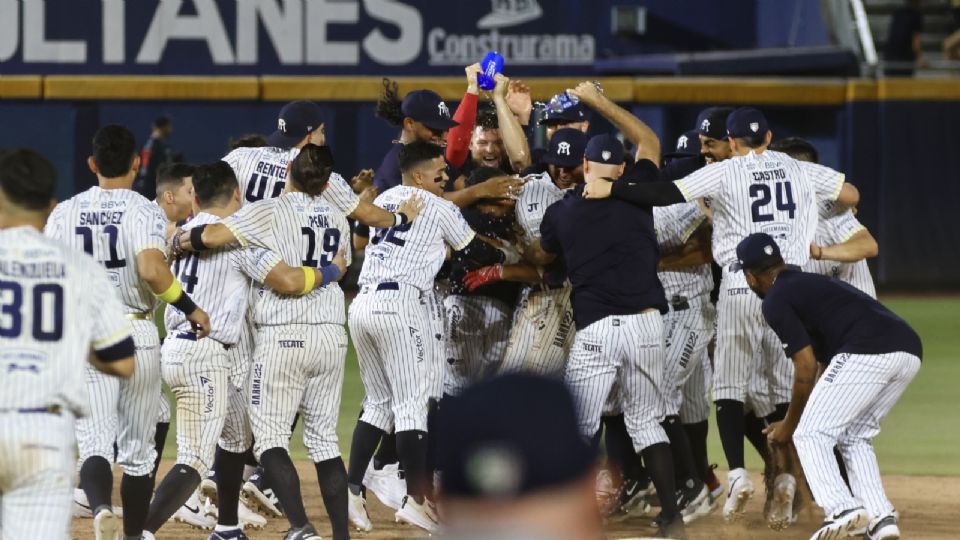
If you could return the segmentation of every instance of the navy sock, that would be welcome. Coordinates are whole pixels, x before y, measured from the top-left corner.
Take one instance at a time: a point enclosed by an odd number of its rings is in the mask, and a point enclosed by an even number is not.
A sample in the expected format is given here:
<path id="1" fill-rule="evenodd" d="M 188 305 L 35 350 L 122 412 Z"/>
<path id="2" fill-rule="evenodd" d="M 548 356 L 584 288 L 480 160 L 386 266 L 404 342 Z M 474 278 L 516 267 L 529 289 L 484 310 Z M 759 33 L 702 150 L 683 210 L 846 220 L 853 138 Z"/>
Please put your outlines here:
<path id="1" fill-rule="evenodd" d="M 89 502 L 91 511 L 95 513 L 99 507 L 106 506 L 112 508 L 111 498 L 113 482 L 112 468 L 110 462 L 100 456 L 91 456 L 85 460 L 81 467 L 80 474 L 80 486 L 84 491 Z"/>
<path id="2" fill-rule="evenodd" d="M 144 530 L 154 533 L 187 501 L 200 484 L 201 479 L 198 471 L 186 465 L 176 464 L 165 476 L 157 488 L 155 496 L 150 504 L 145 524 Z"/>
<path id="3" fill-rule="evenodd" d="M 348 516 L 347 474 L 342 458 L 338 457 L 320 462 L 315 464 L 322 497 L 332 526 L 332 536 L 334 540 L 348 540 L 350 537 L 349 533 Z"/>
<path id="4" fill-rule="evenodd" d="M 269 449 L 261 454 L 260 460 L 263 467 L 265 476 L 282 506 L 292 528 L 299 528 L 305 526 L 308 522 L 305 511 L 300 486 L 300 480 L 295 467 L 287 451 L 278 447 Z"/>
<path id="5" fill-rule="evenodd" d="M 379 442 L 382 447 L 381 438 L 385 439 L 385 431 L 363 421 L 358 421 L 354 429 L 351 446 L 348 473 L 348 483 L 355 486 L 361 486 L 364 475 Z"/>
<path id="6" fill-rule="evenodd" d="M 733 400 L 716 400 L 716 411 L 718 427 L 723 448 L 730 470 L 738 468 L 744 468 L 744 403 Z"/>

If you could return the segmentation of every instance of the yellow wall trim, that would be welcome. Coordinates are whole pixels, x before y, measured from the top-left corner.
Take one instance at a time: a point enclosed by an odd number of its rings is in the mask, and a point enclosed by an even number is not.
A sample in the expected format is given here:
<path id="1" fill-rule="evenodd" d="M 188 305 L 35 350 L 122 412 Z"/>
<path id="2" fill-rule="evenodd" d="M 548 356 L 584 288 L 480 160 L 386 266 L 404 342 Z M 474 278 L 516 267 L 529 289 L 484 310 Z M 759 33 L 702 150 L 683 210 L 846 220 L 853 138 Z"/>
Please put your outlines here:
<path id="1" fill-rule="evenodd" d="M 39 99 L 43 97 L 42 85 L 43 81 L 42 76 L 0 76 L 0 99 Z"/>

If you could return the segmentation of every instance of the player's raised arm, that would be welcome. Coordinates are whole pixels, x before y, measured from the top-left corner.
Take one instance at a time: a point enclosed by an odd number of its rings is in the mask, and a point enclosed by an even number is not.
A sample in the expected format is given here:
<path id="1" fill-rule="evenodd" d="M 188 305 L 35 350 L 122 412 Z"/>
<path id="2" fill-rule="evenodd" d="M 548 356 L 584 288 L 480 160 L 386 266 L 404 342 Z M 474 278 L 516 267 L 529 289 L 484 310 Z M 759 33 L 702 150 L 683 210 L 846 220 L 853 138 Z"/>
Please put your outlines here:
<path id="1" fill-rule="evenodd" d="M 637 117 L 615 103 L 603 94 L 599 90 L 593 82 L 586 81 L 579 84 L 576 88 L 567 90 L 568 94 L 573 95 L 613 124 L 629 141 L 637 146 L 637 151 L 635 157 L 637 161 L 645 159 L 650 160 L 656 167 L 660 161 L 661 144 L 659 138 L 654 131 Z"/>
<path id="2" fill-rule="evenodd" d="M 497 115 L 499 128 L 504 147 L 514 171 L 518 172 L 530 166 L 532 162 L 529 144 L 519 120 L 511 109 L 507 99 L 507 93 L 510 83 L 510 79 L 502 74 L 496 74 L 496 86 L 492 93 Z"/>

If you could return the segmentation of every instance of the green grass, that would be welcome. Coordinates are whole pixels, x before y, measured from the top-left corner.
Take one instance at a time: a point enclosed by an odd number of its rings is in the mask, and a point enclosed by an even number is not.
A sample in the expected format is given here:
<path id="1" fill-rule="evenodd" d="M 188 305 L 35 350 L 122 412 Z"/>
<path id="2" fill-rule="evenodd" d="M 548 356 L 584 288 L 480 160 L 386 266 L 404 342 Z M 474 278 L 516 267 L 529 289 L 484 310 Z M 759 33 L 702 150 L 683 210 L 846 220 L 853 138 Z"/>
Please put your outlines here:
<path id="1" fill-rule="evenodd" d="M 960 432 L 957 428 L 960 409 L 957 388 L 960 381 L 960 361 L 956 358 L 960 345 L 960 298 L 898 297 L 883 298 L 888 306 L 905 319 L 919 332 L 924 344 L 923 364 L 917 376 L 884 423 L 875 445 L 882 471 L 887 474 L 934 475 L 960 475 Z M 345 380 L 338 427 L 340 445 L 344 455 L 348 454 L 353 427 L 358 417 L 363 392 L 353 345 L 347 353 Z M 708 452 L 712 461 L 724 465 L 723 454 L 712 418 Z M 290 445 L 293 457 L 307 459 L 299 426 Z M 759 458 L 747 444 L 747 466 L 755 471 L 763 467 Z M 164 453 L 166 457 L 175 457 L 175 439 L 172 429 Z"/>

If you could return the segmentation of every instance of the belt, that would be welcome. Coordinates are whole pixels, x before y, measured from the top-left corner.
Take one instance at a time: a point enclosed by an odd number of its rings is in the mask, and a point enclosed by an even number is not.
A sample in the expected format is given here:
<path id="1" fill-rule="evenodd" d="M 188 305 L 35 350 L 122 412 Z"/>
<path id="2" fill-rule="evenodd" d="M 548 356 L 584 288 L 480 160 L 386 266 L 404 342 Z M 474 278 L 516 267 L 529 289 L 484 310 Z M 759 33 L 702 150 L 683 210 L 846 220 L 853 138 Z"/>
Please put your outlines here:
<path id="1" fill-rule="evenodd" d="M 131 320 L 152 320 L 152 314 L 148 312 L 139 312 L 137 313 L 129 313 L 125 315 L 126 319 Z"/>
<path id="2" fill-rule="evenodd" d="M 0 412 L 14 412 L 24 414 L 33 414 L 37 413 L 46 414 L 60 415 L 62 411 L 61 405 L 50 405 L 45 407 L 9 409 L 0 409 Z"/>
<path id="3" fill-rule="evenodd" d="M 688 310 L 690 306 L 687 296 L 675 295 L 670 298 L 668 302 L 672 311 L 681 311 Z"/>
<path id="4" fill-rule="evenodd" d="M 376 291 L 395 290 L 399 290 L 399 283 L 395 282 L 382 282 L 376 285 Z"/>
<path id="5" fill-rule="evenodd" d="M 742 268 L 739 262 L 735 262 L 730 264 L 726 269 L 730 272 L 739 272 Z"/>
<path id="6" fill-rule="evenodd" d="M 178 332 L 174 337 L 178 339 L 193 341 L 197 341 L 198 339 L 196 332 Z M 225 344 L 221 344 L 225 350 L 230 350 L 230 345 Z"/>

